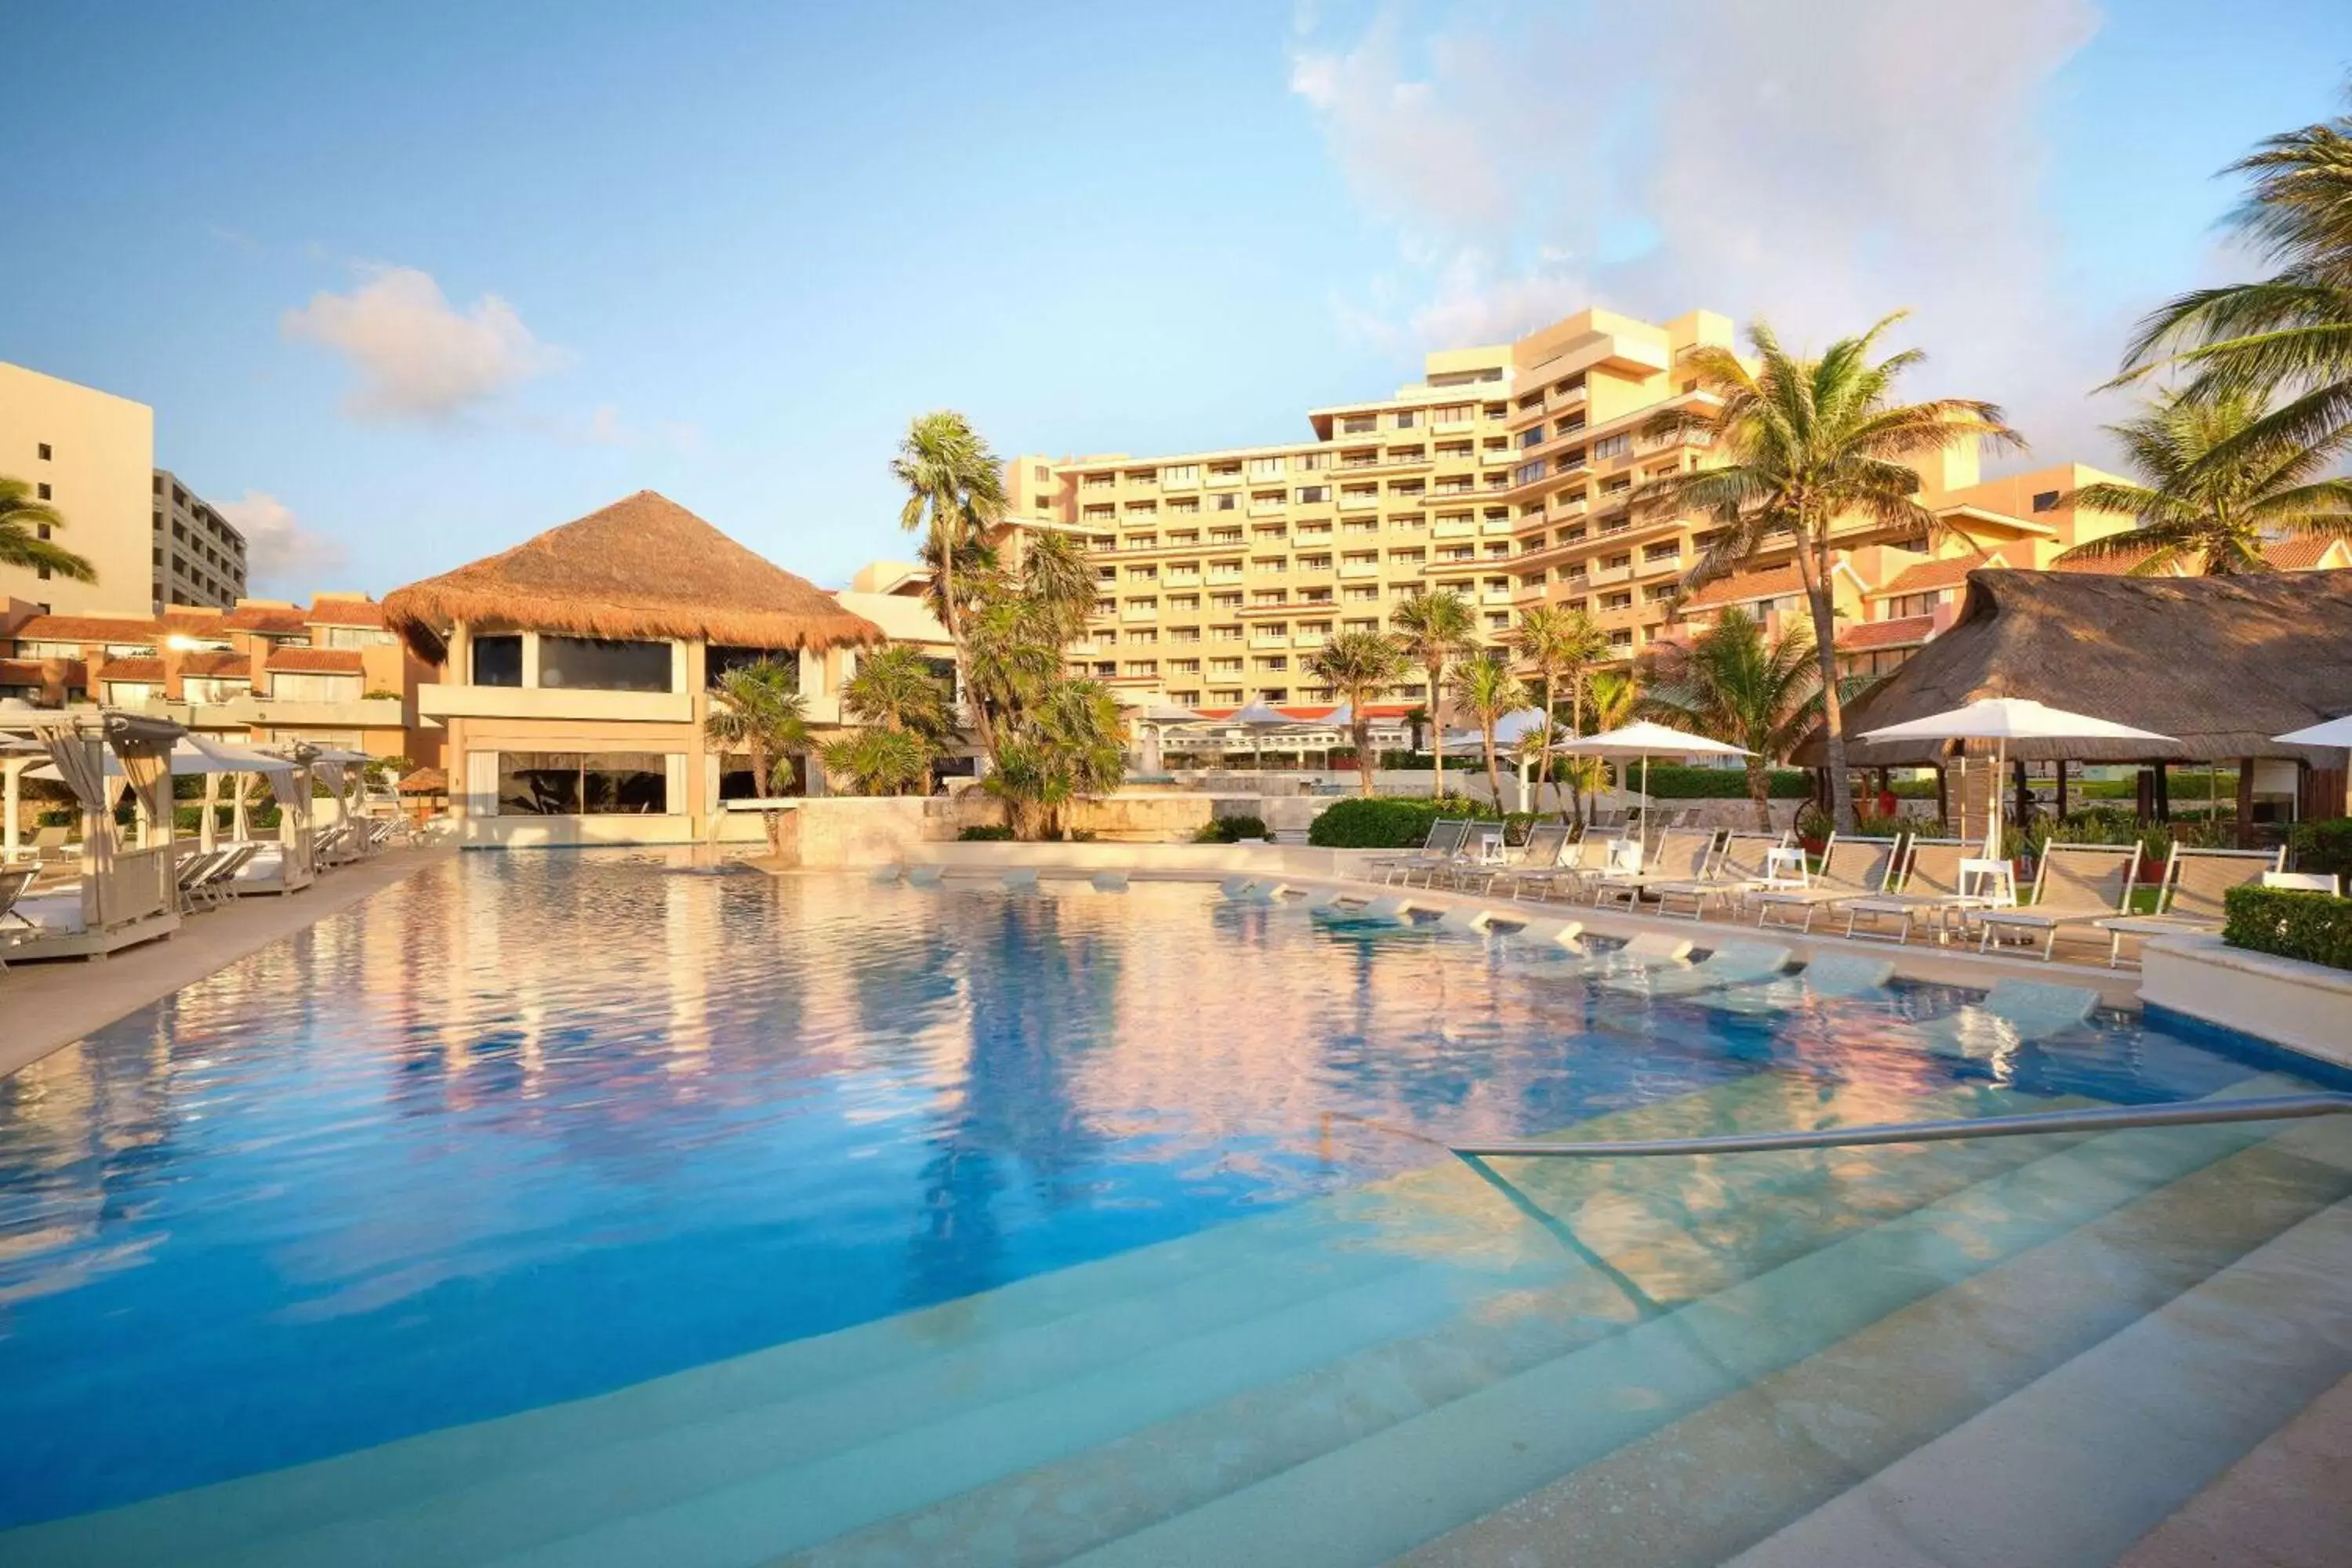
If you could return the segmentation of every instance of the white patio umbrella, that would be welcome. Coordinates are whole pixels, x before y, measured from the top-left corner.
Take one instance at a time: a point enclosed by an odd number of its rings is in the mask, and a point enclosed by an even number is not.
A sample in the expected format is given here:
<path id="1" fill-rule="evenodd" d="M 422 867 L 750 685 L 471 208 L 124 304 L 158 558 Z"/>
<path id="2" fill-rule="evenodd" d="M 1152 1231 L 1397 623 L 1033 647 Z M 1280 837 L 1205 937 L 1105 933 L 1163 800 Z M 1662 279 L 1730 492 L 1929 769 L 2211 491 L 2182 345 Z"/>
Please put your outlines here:
<path id="1" fill-rule="evenodd" d="M 1265 734 L 1283 731 L 1296 731 L 1305 727 L 1261 700 L 1251 702 L 1220 722 L 1226 726 L 1242 728 L 1251 732 L 1254 758 L 1262 772 L 1262 739 Z"/>
<path id="2" fill-rule="evenodd" d="M 1614 730 L 1563 742 L 1551 748 L 1559 752 L 1624 759 L 1637 757 L 1642 761 L 1643 810 L 1648 806 L 1649 759 L 1653 754 L 1673 756 L 1746 756 L 1754 754 L 1745 749 L 1709 738 L 1645 721 Z"/>
<path id="3" fill-rule="evenodd" d="M 2278 742 L 2319 747 L 2352 748 L 2352 712 L 2343 716 L 2272 738 Z"/>
<path id="4" fill-rule="evenodd" d="M 1861 733 L 1863 741 L 1986 739 L 1996 741 L 1994 784 L 1986 845 L 1987 858 L 1999 858 L 2003 812 L 2001 786 L 2008 742 L 2014 740 L 2143 740 L 2179 745 L 2174 738 L 2019 698 L 1984 698 L 1960 708 Z"/>

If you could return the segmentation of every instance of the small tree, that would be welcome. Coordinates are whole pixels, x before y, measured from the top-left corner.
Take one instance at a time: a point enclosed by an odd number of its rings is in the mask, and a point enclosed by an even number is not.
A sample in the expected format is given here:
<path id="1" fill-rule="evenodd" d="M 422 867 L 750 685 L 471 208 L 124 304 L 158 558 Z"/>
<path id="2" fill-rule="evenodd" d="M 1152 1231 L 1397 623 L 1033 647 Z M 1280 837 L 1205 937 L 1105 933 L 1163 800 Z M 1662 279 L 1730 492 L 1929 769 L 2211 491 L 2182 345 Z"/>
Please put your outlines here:
<path id="1" fill-rule="evenodd" d="M 1489 650 L 1466 659 L 1454 669 L 1454 697 L 1480 725 L 1491 800 L 1498 812 L 1502 809 L 1496 736 L 1501 718 L 1525 705 L 1528 691 L 1511 669 L 1507 656 Z"/>
<path id="2" fill-rule="evenodd" d="M 1699 732 L 1754 752 L 1746 761 L 1747 784 L 1759 829 L 1770 830 L 1769 765 L 1792 749 L 1819 721 L 1822 706 L 1812 638 L 1798 626 L 1775 638 L 1767 636 L 1761 624 L 1738 609 L 1729 609 L 1686 647 L 1670 648 L 1657 658 L 1647 705 L 1670 714 Z"/>
<path id="3" fill-rule="evenodd" d="M 1357 754 L 1360 793 L 1368 798 L 1375 794 L 1376 759 L 1371 755 L 1370 706 L 1409 671 L 1410 660 L 1393 638 L 1373 630 L 1345 631 L 1315 650 L 1305 662 L 1307 675 L 1338 691 L 1349 707 L 1351 742 Z"/>
<path id="4" fill-rule="evenodd" d="M 53 542 L 52 535 L 66 529 L 68 521 L 57 508 L 35 497 L 32 484 L 18 479 L 0 475 L 0 563 L 29 569 L 47 568 L 52 575 L 87 584 L 98 582 L 98 573 L 90 562 Z"/>
<path id="5" fill-rule="evenodd" d="M 845 747 L 842 756 L 887 763 L 878 774 L 870 774 L 855 763 L 844 764 L 863 776 L 896 776 L 903 759 L 914 758 L 913 778 L 925 795 L 930 792 L 933 759 L 953 732 L 948 689 L 919 649 L 900 644 L 864 655 L 840 691 L 844 710 L 850 717 L 895 737 L 888 742 L 867 744 L 863 750 Z M 827 768 L 835 766 L 834 745 L 824 752 Z M 904 784 L 886 791 L 900 794 Z"/>
<path id="6" fill-rule="evenodd" d="M 706 737 L 724 750 L 743 750 L 750 753 L 753 773 L 763 795 L 778 793 L 789 785 L 792 756 L 807 749 L 809 742 L 805 699 L 797 689 L 796 669 L 771 657 L 728 669 L 721 677 L 705 727 Z M 782 814 L 767 809 L 762 814 L 771 856 L 782 854 Z"/>
<path id="7" fill-rule="evenodd" d="M 874 795 L 903 795 L 919 788 L 927 795 L 930 777 L 930 753 L 921 738 L 911 731 L 877 727 L 856 731 L 824 745 L 821 753 L 828 773 L 836 773 L 850 781 L 857 794 Z"/>

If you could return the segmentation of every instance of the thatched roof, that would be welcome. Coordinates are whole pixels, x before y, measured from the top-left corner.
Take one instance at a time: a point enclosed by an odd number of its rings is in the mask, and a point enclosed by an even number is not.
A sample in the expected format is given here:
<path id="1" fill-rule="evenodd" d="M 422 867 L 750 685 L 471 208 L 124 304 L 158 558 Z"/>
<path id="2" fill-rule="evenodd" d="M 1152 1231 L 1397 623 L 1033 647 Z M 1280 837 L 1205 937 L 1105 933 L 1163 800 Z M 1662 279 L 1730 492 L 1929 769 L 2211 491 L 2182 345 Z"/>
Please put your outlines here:
<path id="1" fill-rule="evenodd" d="M 2173 578 L 1983 569 L 1971 573 L 1956 622 L 1881 683 L 1844 709 L 1849 737 L 1996 696 L 2021 697 L 2179 739 L 2177 748 L 2129 742 L 2011 742 L 2009 753 L 2024 759 L 2120 762 L 2281 757 L 2339 767 L 2340 754 L 2276 743 L 2269 738 L 2352 710 L 2352 572 L 2278 573 L 2237 576 Z M 1916 765 L 1940 761 L 1938 742 L 1870 743 L 1849 740 L 1847 756 L 1854 766 Z M 1794 760 L 1813 766 L 1823 761 L 1819 733 L 1800 746 Z"/>
<path id="2" fill-rule="evenodd" d="M 505 552 L 395 591 L 383 601 L 385 618 L 422 658 L 440 662 L 448 629 L 461 621 L 479 629 L 526 630 L 593 637 L 702 639 L 724 645 L 772 648 L 865 645 L 883 640 L 878 627 L 846 611 L 823 591 L 746 549 L 698 517 L 652 490 L 644 490 L 583 518 L 545 531 Z"/>

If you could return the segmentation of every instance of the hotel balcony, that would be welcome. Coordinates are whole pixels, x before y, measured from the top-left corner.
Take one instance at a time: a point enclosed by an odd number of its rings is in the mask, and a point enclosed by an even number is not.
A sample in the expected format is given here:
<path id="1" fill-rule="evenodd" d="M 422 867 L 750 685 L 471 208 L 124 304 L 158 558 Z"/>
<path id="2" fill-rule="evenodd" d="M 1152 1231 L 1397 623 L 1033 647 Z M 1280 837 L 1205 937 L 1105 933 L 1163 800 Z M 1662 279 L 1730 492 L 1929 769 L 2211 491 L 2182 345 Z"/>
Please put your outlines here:
<path id="1" fill-rule="evenodd" d="M 1631 564 L 1612 567 L 1593 567 L 1589 574 L 1591 584 L 1597 588 L 1630 581 L 1633 574 Z"/>
<path id="2" fill-rule="evenodd" d="M 1432 537 L 1439 539 L 1457 538 L 1473 536 L 1479 531 L 1475 520 L 1459 520 L 1441 521 L 1433 524 L 1431 531 Z"/>
<path id="3" fill-rule="evenodd" d="M 1339 568 L 1338 574 L 1344 579 L 1358 579 L 1376 577 L 1380 572 L 1379 564 L 1374 562 L 1358 563 L 1343 562 Z"/>
<path id="4" fill-rule="evenodd" d="M 1377 492 L 1356 493 L 1342 491 L 1338 503 L 1339 509 L 1344 510 L 1375 510 L 1381 502 Z"/>

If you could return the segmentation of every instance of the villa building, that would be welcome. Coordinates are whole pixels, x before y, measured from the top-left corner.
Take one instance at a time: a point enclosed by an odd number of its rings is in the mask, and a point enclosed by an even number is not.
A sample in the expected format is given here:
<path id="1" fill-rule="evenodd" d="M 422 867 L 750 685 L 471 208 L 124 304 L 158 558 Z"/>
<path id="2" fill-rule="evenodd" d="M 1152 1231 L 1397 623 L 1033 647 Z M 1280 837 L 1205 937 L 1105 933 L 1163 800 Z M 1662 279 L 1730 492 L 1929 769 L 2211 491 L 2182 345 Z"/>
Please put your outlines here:
<path id="1" fill-rule="evenodd" d="M 362 595 L 319 595 L 307 607 L 284 601 L 244 599 L 228 608 L 182 606 L 150 615 L 47 613 L 20 600 L 0 601 L 0 699 L 53 710 L 89 703 L 173 721 L 192 731 L 236 742 L 278 745 L 300 742 L 431 763 L 437 755 L 438 735 L 420 725 L 415 698 L 429 669 L 407 652 L 386 626 L 383 606 Z"/>
<path id="2" fill-rule="evenodd" d="M 26 481 L 36 499 L 56 508 L 68 522 L 56 542 L 89 561 L 98 572 L 95 584 L 80 584 L 37 569 L 0 565 L 0 604 L 16 597 L 58 614 L 157 615 L 175 605 L 232 607 L 247 589 L 246 542 L 240 532 L 173 473 L 153 467 L 153 411 L 142 404 L 12 364 L 0 363 L 0 474 Z"/>
<path id="3" fill-rule="evenodd" d="M 441 731 L 451 806 L 467 843 L 698 843 L 717 833 L 725 799 L 769 794 L 743 757 L 716 753 L 704 738 L 712 689 L 727 668 L 756 659 L 779 658 L 793 672 L 813 726 L 838 723 L 840 686 L 854 649 L 883 641 L 883 629 L 662 496 L 645 490 L 499 553 L 394 592 L 384 601 L 389 622 L 420 660 L 440 667 L 440 679 L 419 689 L 420 719 Z"/>

